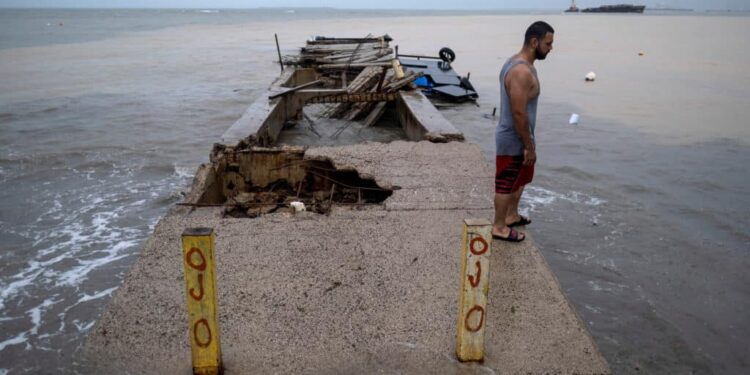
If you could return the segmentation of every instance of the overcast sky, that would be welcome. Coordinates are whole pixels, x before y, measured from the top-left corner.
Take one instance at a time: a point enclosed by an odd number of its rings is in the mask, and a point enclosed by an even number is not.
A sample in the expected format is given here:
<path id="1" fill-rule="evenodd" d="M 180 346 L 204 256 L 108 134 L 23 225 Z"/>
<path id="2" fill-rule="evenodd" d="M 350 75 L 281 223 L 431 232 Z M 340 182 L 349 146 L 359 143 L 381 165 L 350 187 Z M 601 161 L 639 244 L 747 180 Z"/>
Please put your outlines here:
<path id="1" fill-rule="evenodd" d="M 564 9 L 570 4 L 570 0 L 405 0 L 243 0 L 0 0 L 0 7 L 53 7 L 64 8 L 71 7 L 94 8 L 243 8 L 268 7 L 321 7 L 383 9 Z M 689 8 L 698 10 L 713 9 L 721 9 L 750 10 L 750 0 L 577 0 L 578 7 L 598 6 L 605 4 L 630 3 L 645 5 L 649 7 L 666 7 Z"/>

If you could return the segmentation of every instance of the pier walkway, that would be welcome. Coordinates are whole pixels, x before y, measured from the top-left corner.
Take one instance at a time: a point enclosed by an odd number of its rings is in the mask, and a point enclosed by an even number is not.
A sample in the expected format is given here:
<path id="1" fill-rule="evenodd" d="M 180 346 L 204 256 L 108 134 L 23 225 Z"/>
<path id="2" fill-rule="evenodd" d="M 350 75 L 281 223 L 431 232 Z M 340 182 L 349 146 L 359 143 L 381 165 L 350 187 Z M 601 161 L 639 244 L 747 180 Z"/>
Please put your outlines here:
<path id="1" fill-rule="evenodd" d="M 214 228 L 221 348 L 225 374 L 361 374 L 377 373 L 452 374 L 609 374 L 610 370 L 531 238 L 517 245 L 495 241 L 491 249 L 490 288 L 486 319 L 485 362 L 460 364 L 455 357 L 462 222 L 467 218 L 492 218 L 492 171 L 477 145 L 458 142 L 440 143 L 399 141 L 388 144 L 375 143 L 308 149 L 304 158 L 328 159 L 337 168 L 352 168 L 372 178 L 381 186 L 395 191 L 383 204 L 358 208 L 334 207 L 329 216 L 311 212 L 266 214 L 253 219 L 224 217 L 222 207 L 175 207 L 159 222 L 131 271 L 90 334 L 78 364 L 78 370 L 85 373 L 189 374 L 191 367 L 180 233 L 189 226 Z"/>

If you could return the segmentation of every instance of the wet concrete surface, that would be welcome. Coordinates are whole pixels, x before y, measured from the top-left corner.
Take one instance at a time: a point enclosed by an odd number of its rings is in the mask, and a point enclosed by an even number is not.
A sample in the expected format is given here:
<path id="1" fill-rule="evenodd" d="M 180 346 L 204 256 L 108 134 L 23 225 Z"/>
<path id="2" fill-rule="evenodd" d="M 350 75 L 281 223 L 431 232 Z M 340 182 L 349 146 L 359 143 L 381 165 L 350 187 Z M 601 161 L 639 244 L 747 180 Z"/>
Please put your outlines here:
<path id="1" fill-rule="evenodd" d="M 215 230 L 219 316 L 224 367 L 227 374 L 250 373 L 567 373 L 588 374 L 611 373 L 607 365 L 531 239 L 520 244 L 492 243 L 485 358 L 482 364 L 461 364 L 454 359 L 462 220 L 470 217 L 492 218 L 492 173 L 478 146 L 464 143 L 395 142 L 390 144 L 375 143 L 307 150 L 306 158 L 329 158 L 337 168 L 355 168 L 362 174 L 373 176 L 380 187 L 399 187 L 384 205 L 356 209 L 337 207 L 327 216 L 308 212 L 271 214 L 252 219 L 224 218 L 221 208 L 174 208 L 159 223 L 127 278 L 92 331 L 76 366 L 80 372 L 189 373 L 191 368 L 182 262 L 181 233 L 187 227 L 211 227 Z"/>

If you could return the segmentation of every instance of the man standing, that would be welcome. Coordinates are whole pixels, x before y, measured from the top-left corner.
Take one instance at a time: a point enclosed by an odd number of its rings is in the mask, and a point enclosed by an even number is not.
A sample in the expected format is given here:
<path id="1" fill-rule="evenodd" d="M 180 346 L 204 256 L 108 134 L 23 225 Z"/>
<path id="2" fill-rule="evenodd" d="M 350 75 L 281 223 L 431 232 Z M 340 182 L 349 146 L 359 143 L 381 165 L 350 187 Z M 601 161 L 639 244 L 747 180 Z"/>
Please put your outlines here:
<path id="1" fill-rule="evenodd" d="M 527 225 L 532 222 L 518 213 L 518 205 L 525 185 L 532 181 L 536 156 L 534 133 L 537 107 L 540 86 L 534 64 L 535 60 L 543 60 L 552 49 L 554 30 L 550 25 L 542 21 L 537 21 L 526 29 L 524 44 L 520 52 L 508 59 L 502 68 L 500 74 L 500 82 L 501 112 L 495 135 L 496 141 L 496 165 L 495 188 L 495 218 L 492 230 L 493 238 L 506 241 L 519 242 L 525 239 L 525 234 L 517 231 L 513 227 Z"/>

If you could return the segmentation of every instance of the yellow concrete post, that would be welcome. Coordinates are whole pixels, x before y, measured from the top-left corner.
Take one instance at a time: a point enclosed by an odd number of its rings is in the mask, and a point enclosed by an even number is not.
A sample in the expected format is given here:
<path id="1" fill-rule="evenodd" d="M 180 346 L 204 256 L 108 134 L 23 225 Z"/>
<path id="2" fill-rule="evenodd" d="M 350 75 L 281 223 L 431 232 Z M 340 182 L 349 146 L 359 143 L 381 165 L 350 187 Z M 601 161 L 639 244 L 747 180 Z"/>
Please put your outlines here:
<path id="1" fill-rule="evenodd" d="M 189 334 L 192 350 L 192 365 L 194 374 L 221 374 L 222 368 L 219 333 L 215 275 L 214 243 L 213 228 L 188 228 L 182 233 L 183 260 L 186 290 L 186 297 L 189 320 Z"/>
<path id="2" fill-rule="evenodd" d="M 460 361 L 481 361 L 484 357 L 484 340 L 485 324 L 487 317 L 487 298 L 489 287 L 489 263 L 491 244 L 491 223 L 485 219 L 465 219 L 462 237 L 459 308 L 457 324 L 457 334 L 456 355 Z"/>

